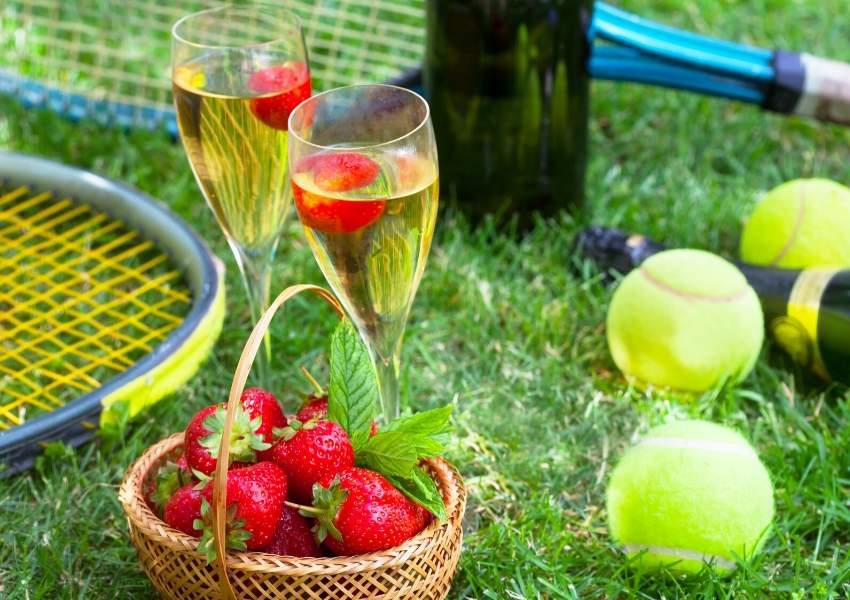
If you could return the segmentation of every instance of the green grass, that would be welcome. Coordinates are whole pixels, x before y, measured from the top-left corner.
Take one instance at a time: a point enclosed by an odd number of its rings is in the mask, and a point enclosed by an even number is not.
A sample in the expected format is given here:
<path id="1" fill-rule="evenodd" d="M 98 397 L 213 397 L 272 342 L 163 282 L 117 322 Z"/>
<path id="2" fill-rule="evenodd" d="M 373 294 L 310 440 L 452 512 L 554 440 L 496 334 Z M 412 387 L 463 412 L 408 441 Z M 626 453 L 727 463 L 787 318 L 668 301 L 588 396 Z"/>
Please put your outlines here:
<path id="1" fill-rule="evenodd" d="M 593 87 L 592 156 L 588 178 L 589 207 L 580 218 L 541 222 L 521 241 L 486 226 L 474 231 L 449 212 L 442 213 L 429 265 L 414 308 L 404 350 L 407 395 L 416 409 L 455 402 L 458 433 L 450 458 L 461 468 L 470 490 L 464 551 L 451 598 L 850 598 L 850 395 L 846 386 L 820 386 L 768 346 L 751 376 L 741 384 L 690 399 L 644 394 L 628 387 L 616 372 L 604 343 L 604 314 L 610 293 L 592 273 L 578 279 L 568 272 L 570 242 L 577 229 L 591 221 L 642 231 L 673 244 L 703 247 L 733 257 L 742 219 L 762 192 L 788 178 L 817 175 L 850 182 L 847 160 L 850 130 L 768 115 L 749 107 L 679 93 L 598 82 Z M 22 111 L 12 101 L 0 100 L 0 147 L 44 155 L 123 180 L 163 200 L 194 225 L 228 264 L 229 315 L 215 353 L 190 385 L 134 422 L 123 440 L 91 443 L 71 452 L 58 447 L 30 473 L 0 481 L 0 596 L 11 598 L 154 598 L 131 547 L 115 492 L 126 467 L 148 444 L 177 429 L 202 404 L 222 400 L 250 323 L 233 261 L 197 190 L 180 147 L 155 134 L 110 132 L 91 125 L 71 125 L 47 113 Z M 706 572 L 678 580 L 666 572 L 644 576 L 630 570 L 607 534 L 603 492 L 612 467 L 635 437 L 655 423 L 689 415 L 732 425 L 753 441 L 775 481 L 777 509 L 775 529 L 758 559 L 724 579 Z M 698 1 L 632 0 L 620 5 L 675 24 L 754 43 L 789 47 L 849 60 L 850 25 L 843 0 Z M 280 383 L 277 390 L 290 404 L 306 386 L 297 375 L 298 364 L 318 365 L 332 315 L 314 303 L 301 302 L 273 326 Z M 294 223 L 284 233 L 274 285 L 323 281 L 304 240 Z"/>

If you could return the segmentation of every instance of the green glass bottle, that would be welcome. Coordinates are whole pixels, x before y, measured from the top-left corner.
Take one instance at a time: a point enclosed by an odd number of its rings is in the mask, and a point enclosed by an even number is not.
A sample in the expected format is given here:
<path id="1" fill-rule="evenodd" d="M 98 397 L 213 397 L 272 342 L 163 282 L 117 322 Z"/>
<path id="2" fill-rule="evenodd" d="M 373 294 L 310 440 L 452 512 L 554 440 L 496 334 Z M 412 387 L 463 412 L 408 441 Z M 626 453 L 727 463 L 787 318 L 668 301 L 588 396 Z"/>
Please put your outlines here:
<path id="1" fill-rule="evenodd" d="M 833 379 L 850 384 L 850 269 L 823 269 L 789 270 L 764 267 L 743 263 L 736 263 L 760 299 L 764 315 L 766 329 L 780 347 L 796 362 L 808 368 L 824 379 Z M 665 246 L 644 236 L 601 227 L 593 227 L 578 233 L 573 254 L 591 259 L 601 271 L 629 272 L 655 253 L 665 250 Z"/>
<path id="2" fill-rule="evenodd" d="M 439 150 L 442 197 L 461 208 L 474 222 L 491 213 L 502 221 L 516 216 L 521 227 L 529 225 L 535 211 L 549 217 L 564 209 L 578 208 L 583 202 L 587 139 L 588 77 L 585 67 L 587 50 L 584 31 L 592 10 L 591 0 L 428 0 L 426 56 L 423 79 L 431 107 Z"/>

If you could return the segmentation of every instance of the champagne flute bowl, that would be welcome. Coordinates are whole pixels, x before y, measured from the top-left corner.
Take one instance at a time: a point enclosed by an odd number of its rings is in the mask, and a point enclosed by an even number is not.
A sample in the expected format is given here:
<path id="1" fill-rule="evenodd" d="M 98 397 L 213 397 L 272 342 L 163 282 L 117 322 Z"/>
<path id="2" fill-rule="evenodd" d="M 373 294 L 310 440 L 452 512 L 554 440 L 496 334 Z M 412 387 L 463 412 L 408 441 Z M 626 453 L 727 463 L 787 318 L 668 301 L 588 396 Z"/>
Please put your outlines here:
<path id="1" fill-rule="evenodd" d="M 300 104 L 291 114 L 289 122 L 289 157 L 294 203 L 318 265 L 369 348 L 377 373 L 384 419 L 390 420 L 399 414 L 399 359 L 402 339 L 414 297 L 423 274 L 432 239 L 438 208 L 438 174 L 437 151 L 427 103 L 421 96 L 404 88 L 381 84 L 347 86 L 318 94 Z"/>
<path id="2" fill-rule="evenodd" d="M 242 275 L 253 320 L 257 321 L 268 304 L 271 267 L 292 198 L 287 183 L 288 119 L 292 110 L 312 93 L 307 53 L 299 20 L 293 13 L 275 5 L 261 3 L 242 6 L 223 6 L 188 15 L 176 22 L 172 31 L 172 73 L 174 100 L 181 139 L 198 184 L 233 252 Z M 267 339 L 256 365 L 261 385 L 268 386 L 270 351 Z"/>

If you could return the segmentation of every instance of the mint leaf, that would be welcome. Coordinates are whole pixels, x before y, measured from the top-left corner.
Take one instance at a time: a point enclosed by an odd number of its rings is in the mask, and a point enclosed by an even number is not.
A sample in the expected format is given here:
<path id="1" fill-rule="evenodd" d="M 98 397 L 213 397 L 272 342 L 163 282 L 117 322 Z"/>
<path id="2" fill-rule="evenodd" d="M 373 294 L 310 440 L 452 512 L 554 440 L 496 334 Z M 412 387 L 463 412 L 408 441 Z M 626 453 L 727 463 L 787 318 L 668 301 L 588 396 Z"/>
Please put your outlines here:
<path id="1" fill-rule="evenodd" d="M 442 407 L 400 418 L 393 421 L 383 427 L 383 431 L 399 431 L 426 436 L 444 445 L 448 443 L 449 436 L 453 429 L 450 421 L 452 410 L 451 404 Z"/>
<path id="2" fill-rule="evenodd" d="M 328 419 L 337 423 L 352 437 L 359 431 L 369 431 L 373 419 L 376 415 L 379 397 L 376 374 L 365 346 L 349 320 L 345 318 L 337 327 L 332 335 L 330 354 L 330 375 L 328 391 Z"/>
<path id="3" fill-rule="evenodd" d="M 411 436 L 404 432 L 380 432 L 366 441 L 356 454 L 356 461 L 359 466 L 376 471 L 386 477 L 393 476 L 408 478 L 419 461 L 416 444 L 411 442 Z"/>
<path id="4" fill-rule="evenodd" d="M 389 481 L 401 492 L 411 500 L 424 507 L 442 522 L 447 518 L 445 504 L 441 494 L 434 481 L 422 467 L 416 467 L 409 478 L 388 477 Z"/>
<path id="5" fill-rule="evenodd" d="M 358 452 L 367 444 L 370 439 L 370 432 L 366 431 L 358 431 L 353 434 L 350 438 L 355 454 Z"/>
<path id="6" fill-rule="evenodd" d="M 367 433 L 359 432 L 352 437 L 357 464 L 378 472 L 387 477 L 391 476 L 403 478 L 409 478 L 421 459 L 438 456 L 444 453 L 451 427 L 450 420 L 452 406 L 446 406 L 392 421 L 374 436 L 369 438 Z"/>
<path id="7" fill-rule="evenodd" d="M 408 433 L 401 431 L 390 431 L 378 433 L 361 444 L 356 452 L 356 460 L 358 465 L 376 471 L 385 476 L 409 477 L 422 458 L 426 458 L 436 456 L 442 453 L 444 449 L 443 445 L 425 435 Z"/>

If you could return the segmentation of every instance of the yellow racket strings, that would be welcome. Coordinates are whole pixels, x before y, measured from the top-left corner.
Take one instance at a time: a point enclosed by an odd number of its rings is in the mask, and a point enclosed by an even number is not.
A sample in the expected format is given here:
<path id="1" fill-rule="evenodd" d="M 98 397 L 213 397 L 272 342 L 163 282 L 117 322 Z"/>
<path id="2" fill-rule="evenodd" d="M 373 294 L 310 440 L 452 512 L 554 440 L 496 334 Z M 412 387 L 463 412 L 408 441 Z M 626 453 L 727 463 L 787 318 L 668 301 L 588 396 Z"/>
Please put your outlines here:
<path id="1" fill-rule="evenodd" d="M 36 414 L 52 410 L 96 388 L 137 362 L 179 325 L 191 306 L 191 292 L 170 258 L 134 230 L 87 205 L 67 198 L 59 199 L 49 192 L 32 192 L 26 187 L 0 189 L 0 431 L 19 425 Z"/>

